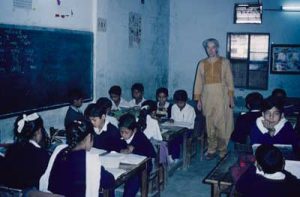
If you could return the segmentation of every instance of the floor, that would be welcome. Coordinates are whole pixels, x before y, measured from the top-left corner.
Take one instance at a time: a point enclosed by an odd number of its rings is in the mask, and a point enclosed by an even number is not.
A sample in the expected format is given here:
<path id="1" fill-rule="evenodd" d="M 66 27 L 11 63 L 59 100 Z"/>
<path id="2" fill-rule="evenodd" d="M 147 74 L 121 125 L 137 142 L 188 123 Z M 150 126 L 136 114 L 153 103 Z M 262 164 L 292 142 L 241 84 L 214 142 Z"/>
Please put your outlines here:
<path id="1" fill-rule="evenodd" d="M 203 180 L 206 176 L 215 166 L 218 160 L 216 159 L 210 161 L 202 160 L 201 162 L 198 154 L 197 158 L 193 158 L 191 164 L 187 170 L 180 169 L 175 171 L 174 175 L 169 178 L 167 186 L 164 191 L 161 192 L 161 197 L 171 197 L 175 196 L 194 197 L 210 197 L 211 193 L 211 186 L 208 184 L 203 184 Z"/>

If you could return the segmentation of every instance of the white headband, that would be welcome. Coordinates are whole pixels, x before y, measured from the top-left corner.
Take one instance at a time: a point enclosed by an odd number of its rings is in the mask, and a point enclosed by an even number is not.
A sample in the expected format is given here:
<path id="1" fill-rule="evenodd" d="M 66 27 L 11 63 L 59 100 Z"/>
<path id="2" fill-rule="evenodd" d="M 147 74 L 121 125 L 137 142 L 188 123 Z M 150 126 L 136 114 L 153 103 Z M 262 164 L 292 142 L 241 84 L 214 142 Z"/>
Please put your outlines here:
<path id="1" fill-rule="evenodd" d="M 36 113 L 34 113 L 27 116 L 26 114 L 23 114 L 23 118 L 22 119 L 18 121 L 17 125 L 18 125 L 17 131 L 19 132 L 17 133 L 21 133 L 22 130 L 25 124 L 25 122 L 31 121 L 35 120 L 39 118 L 39 115 Z"/>

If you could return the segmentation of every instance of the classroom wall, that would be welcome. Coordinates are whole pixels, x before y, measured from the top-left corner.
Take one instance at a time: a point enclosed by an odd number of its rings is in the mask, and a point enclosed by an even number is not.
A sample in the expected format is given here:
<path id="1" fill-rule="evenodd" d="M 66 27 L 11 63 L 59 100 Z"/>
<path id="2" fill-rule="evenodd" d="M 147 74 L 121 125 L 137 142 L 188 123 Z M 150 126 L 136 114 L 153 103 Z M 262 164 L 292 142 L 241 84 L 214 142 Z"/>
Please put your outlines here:
<path id="1" fill-rule="evenodd" d="M 168 52 L 169 30 L 169 0 L 156 0 L 146 1 L 143 5 L 140 0 L 63 0 L 59 6 L 55 0 L 33 0 L 33 8 L 28 10 L 13 8 L 13 0 L 8 0 L 4 1 L 0 1 L 0 23 L 60 28 L 89 31 L 95 32 L 94 38 L 95 42 L 94 51 L 94 100 L 102 96 L 108 96 L 107 92 L 110 86 L 117 84 L 123 88 L 124 98 L 131 99 L 131 94 L 130 90 L 132 83 L 137 82 L 143 83 L 145 87 L 145 98 L 154 98 L 154 94 L 157 87 L 164 86 L 166 87 L 168 82 Z M 142 19 L 141 26 L 141 40 L 140 47 L 129 48 L 129 35 L 128 30 L 129 12 L 134 12 L 140 14 Z M 56 128 L 63 128 L 63 122 L 67 107 L 57 109 L 44 111 L 40 113 L 44 120 L 46 129 L 52 126 Z M 0 120 L 0 142 L 12 141 L 13 137 L 13 124 L 16 117 Z M 105 32 L 97 31 L 97 17 L 104 18 L 107 22 L 107 29 Z M 55 17 L 56 14 L 71 15 L 71 10 L 74 15 L 63 18 L 59 17 Z M 84 111 L 87 103 L 82 108 Z"/>
<path id="2" fill-rule="evenodd" d="M 263 11 L 263 23 L 259 25 L 251 24 L 233 24 L 233 17 L 234 3 L 255 2 L 247 0 L 182 0 L 174 0 L 170 2 L 170 29 L 169 52 L 169 86 L 170 92 L 180 88 L 186 89 L 191 97 L 192 95 L 194 79 L 198 61 L 206 56 L 205 52 L 202 46 L 202 41 L 208 38 L 213 37 L 219 40 L 220 44 L 220 55 L 226 56 L 226 38 L 227 32 L 263 32 L 270 33 L 270 42 L 278 44 L 300 44 L 300 24 L 299 26 L 300 13 L 267 11 Z M 284 88 L 287 92 L 288 96 L 295 97 L 300 97 L 300 89 L 299 87 L 300 79 L 299 75 L 283 75 L 269 74 L 268 90 L 260 91 L 264 96 L 268 96 L 275 87 Z M 279 9 L 281 5 L 291 3 L 300 3 L 298 0 L 281 0 L 273 1 L 263 0 L 263 9 Z M 253 90 L 235 89 L 235 95 L 244 97 Z"/>
<path id="3" fill-rule="evenodd" d="M 131 99 L 131 85 L 136 82 L 140 82 L 144 84 L 145 90 L 145 98 L 154 98 L 156 89 L 161 86 L 167 86 L 168 80 L 168 66 L 169 10 L 169 0 L 146 0 L 143 5 L 140 0 L 98 0 L 97 16 L 107 21 L 107 32 L 97 31 L 96 52 L 97 63 L 95 72 L 96 76 L 96 98 L 103 96 L 108 96 L 107 90 L 113 85 L 120 85 L 123 90 L 123 97 L 128 100 Z M 141 15 L 141 41 L 139 47 L 129 47 L 129 12 L 133 12 Z"/>

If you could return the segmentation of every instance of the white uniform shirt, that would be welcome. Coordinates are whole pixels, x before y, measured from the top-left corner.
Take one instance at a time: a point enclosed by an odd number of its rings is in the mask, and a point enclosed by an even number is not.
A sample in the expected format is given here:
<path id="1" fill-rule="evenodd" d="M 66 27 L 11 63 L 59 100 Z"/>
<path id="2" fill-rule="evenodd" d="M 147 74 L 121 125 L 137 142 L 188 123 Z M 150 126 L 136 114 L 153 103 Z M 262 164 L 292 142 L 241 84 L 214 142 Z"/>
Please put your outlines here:
<path id="1" fill-rule="evenodd" d="M 106 117 L 106 121 L 107 120 L 113 125 L 118 128 L 119 121 L 115 118 L 115 117 L 107 115 Z"/>
<path id="2" fill-rule="evenodd" d="M 179 108 L 176 104 L 173 105 L 171 109 L 171 119 L 172 119 L 176 122 L 182 122 L 189 123 L 191 126 L 187 129 L 193 129 L 194 127 L 194 123 L 196 115 L 195 112 L 194 108 L 190 105 L 186 103 L 185 107 L 181 110 Z"/>
<path id="3" fill-rule="evenodd" d="M 113 103 L 115 102 L 111 100 L 112 102 L 112 108 L 110 109 L 115 110 L 120 110 L 122 108 L 129 108 L 129 104 L 126 100 L 121 97 L 120 100 L 120 102 L 118 106 L 115 105 L 117 104 Z"/>
<path id="4" fill-rule="evenodd" d="M 138 105 L 137 103 L 136 105 L 136 100 L 134 99 L 130 100 L 129 105 L 129 107 L 134 107 L 139 106 L 140 108 L 142 104 L 145 100 L 146 101 L 143 97 L 140 103 L 139 101 Z"/>
<path id="5" fill-rule="evenodd" d="M 162 137 L 159 125 L 157 120 L 153 119 L 150 115 L 147 115 L 146 119 L 146 123 L 147 125 L 145 131 L 144 129 L 144 133 L 149 140 L 152 139 L 159 140 L 157 141 L 162 141 Z"/>

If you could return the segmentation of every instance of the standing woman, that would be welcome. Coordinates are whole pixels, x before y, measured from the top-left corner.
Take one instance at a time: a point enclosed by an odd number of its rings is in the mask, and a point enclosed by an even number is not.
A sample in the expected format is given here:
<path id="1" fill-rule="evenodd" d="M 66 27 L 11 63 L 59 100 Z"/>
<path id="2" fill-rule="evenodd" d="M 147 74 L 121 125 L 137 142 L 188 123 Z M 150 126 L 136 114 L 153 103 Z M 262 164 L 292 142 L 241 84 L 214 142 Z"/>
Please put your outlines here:
<path id="1" fill-rule="evenodd" d="M 213 38 L 209 38 L 203 42 L 203 46 L 207 53 L 208 57 L 200 61 L 198 65 L 195 83 L 194 86 L 194 98 L 197 102 L 197 108 L 203 112 L 203 114 L 206 118 L 206 123 L 208 138 L 208 150 L 206 154 L 206 159 L 209 160 L 215 158 L 219 150 L 219 156 L 224 157 L 227 151 L 227 145 L 230 135 L 233 130 L 233 115 L 232 110 L 234 106 L 234 101 L 233 97 L 234 93 L 234 88 L 232 74 L 229 60 L 218 55 L 219 42 Z"/>

